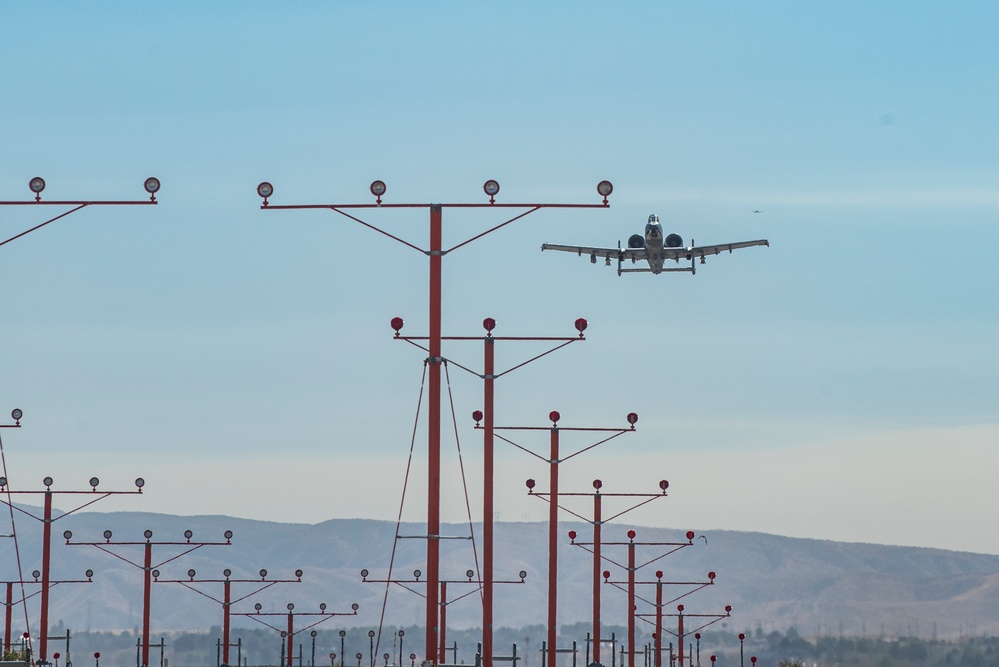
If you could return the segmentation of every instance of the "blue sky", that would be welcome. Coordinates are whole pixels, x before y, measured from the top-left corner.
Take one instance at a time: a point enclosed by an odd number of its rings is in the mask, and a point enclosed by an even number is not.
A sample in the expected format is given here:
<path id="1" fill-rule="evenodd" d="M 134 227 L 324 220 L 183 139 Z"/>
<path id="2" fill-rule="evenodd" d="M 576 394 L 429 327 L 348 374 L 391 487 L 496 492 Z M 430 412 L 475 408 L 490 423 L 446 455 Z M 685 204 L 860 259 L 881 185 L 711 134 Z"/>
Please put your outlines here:
<path id="1" fill-rule="evenodd" d="M 367 203 L 374 178 L 389 184 L 385 202 L 478 202 L 486 178 L 501 182 L 500 201 L 596 203 L 599 179 L 615 183 L 609 210 L 540 211 L 445 258 L 445 333 L 478 336 L 483 317 L 495 317 L 500 335 L 572 335 L 575 317 L 589 319 L 588 339 L 499 381 L 499 424 L 541 426 L 552 408 L 570 425 L 617 426 L 632 409 L 641 415 L 638 432 L 564 465 L 564 489 L 584 489 L 599 475 L 608 491 L 638 491 L 669 478 L 672 497 L 634 520 L 676 528 L 756 530 L 786 535 L 999 552 L 999 537 L 988 529 L 997 498 L 991 473 L 999 467 L 999 321 L 993 253 L 999 241 L 999 54 L 992 34 L 999 10 L 991 3 L 635 3 L 611 9 L 604 3 L 325 3 L 151 6 L 111 2 L 86 7 L 7 3 L 0 10 L 4 30 L 0 200 L 26 200 L 31 176 L 47 179 L 46 199 L 143 199 L 142 180 L 155 174 L 163 183 L 157 207 L 89 208 L 0 248 L 0 282 L 6 299 L 0 334 L 0 407 L 25 409 L 24 429 L 2 432 L 9 477 L 24 488 L 51 474 L 60 488 L 82 488 L 91 474 L 120 489 L 145 476 L 146 495 L 98 507 L 312 522 L 340 516 L 396 517 L 423 362 L 417 350 L 391 339 L 390 318 L 404 316 L 410 334 L 427 333 L 426 258 L 333 213 L 261 211 L 253 188 L 264 179 L 275 184 L 274 203 Z M 766 237 L 773 244 L 712 259 L 695 275 L 625 275 L 570 255 L 539 253 L 541 242 L 613 245 L 638 231 L 654 211 L 668 229 L 703 244 Z M 523 479 L 545 475 L 538 463 L 508 447 L 500 453 L 500 520 L 542 519 L 545 510 L 524 497 Z M 473 494 L 478 491 L 480 441 L 467 416 L 481 404 L 477 380 L 452 371 L 460 441 Z M 506 219 L 496 211 L 445 211 L 445 244 L 456 243 Z M 427 212 L 372 211 L 365 219 L 425 246 Z M 5 239 L 60 212 L 57 208 L 2 207 L 0 234 Z M 458 521 L 464 515 L 453 443 L 447 443 L 445 516 Z M 478 364 L 479 346 L 466 344 L 444 350 L 459 363 Z M 513 344 L 500 350 L 500 364 L 514 364 L 538 350 Z M 405 516 L 422 517 L 418 473 Z"/>

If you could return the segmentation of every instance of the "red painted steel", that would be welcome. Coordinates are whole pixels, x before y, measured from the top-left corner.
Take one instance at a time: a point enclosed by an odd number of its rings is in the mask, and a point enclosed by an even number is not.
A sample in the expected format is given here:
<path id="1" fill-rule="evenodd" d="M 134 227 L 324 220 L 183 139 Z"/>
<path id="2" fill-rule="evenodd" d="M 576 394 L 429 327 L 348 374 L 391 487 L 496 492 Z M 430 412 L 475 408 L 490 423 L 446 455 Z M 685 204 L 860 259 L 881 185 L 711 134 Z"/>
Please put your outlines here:
<path id="1" fill-rule="evenodd" d="M 42 570 L 42 585 L 40 601 L 40 617 L 38 657 L 42 662 L 46 661 L 47 651 L 49 593 L 50 577 L 51 539 L 52 513 L 52 491 L 46 490 L 44 494 L 43 525 Z"/>
<path id="2" fill-rule="evenodd" d="M 440 577 L 440 486 L 441 382 L 442 282 L 442 209 L 439 204 L 430 207 L 430 232 L 429 325 L 430 339 L 429 343 L 428 450 L 427 569 L 426 632 L 426 659 L 433 664 L 437 664 L 437 637 L 439 629 L 439 608 L 438 589 Z"/>
<path id="3" fill-rule="evenodd" d="M 222 661 L 224 665 L 230 665 L 229 659 L 230 657 L 230 618 L 231 596 L 231 585 L 228 579 L 224 581 L 223 602 L 223 657 Z"/>
<path id="4" fill-rule="evenodd" d="M 143 617 L 142 658 L 140 667 L 148 667 L 149 663 L 149 645 L 151 592 L 152 548 L 152 543 L 147 541 L 144 546 L 144 561 L 143 574 L 144 578 L 143 599 Z"/>
<path id="5" fill-rule="evenodd" d="M 559 430 L 557 424 L 552 425 L 550 439 L 550 453 L 549 538 L 548 596 L 547 667 L 556 667 L 557 648 L 556 643 L 557 617 L 557 566 L 558 544 L 557 537 L 558 515 L 558 480 L 559 446 Z"/>
<path id="6" fill-rule="evenodd" d="M 684 661 L 684 652 L 683 648 L 684 644 L 684 624 L 683 613 L 684 605 L 678 605 L 678 629 L 677 633 L 678 643 L 678 647 L 679 667 L 683 667 Z"/>
<path id="7" fill-rule="evenodd" d="M 627 612 L 628 618 L 628 667 L 635 667 L 635 621 L 636 607 L 635 575 L 636 569 L 635 554 L 634 531 L 629 531 L 628 558 L 628 577 L 627 590 L 628 608 Z"/>
<path id="8" fill-rule="evenodd" d="M 655 648 L 655 667 L 662 667 L 662 655 L 663 621 L 663 600 L 662 602 L 663 590 L 661 575 L 656 584 L 656 615 Z"/>
<path id="9" fill-rule="evenodd" d="M 446 595 L 447 581 L 440 581 L 440 622 L 439 643 L 438 652 L 440 663 L 446 663 L 446 635 L 447 599 Z"/>
<path id="10" fill-rule="evenodd" d="M 13 605 L 13 588 L 14 582 L 7 582 L 6 589 L 5 629 L 4 638 L 4 653 L 10 652 L 11 642 L 12 611 Z"/>
<path id="11" fill-rule="evenodd" d="M 494 546 L 494 380 L 495 368 L 494 361 L 495 345 L 490 333 L 484 340 L 484 393 L 483 406 L 484 428 L 484 456 L 483 541 L 483 577 L 482 600 L 483 607 L 482 626 L 482 653 L 483 667 L 493 667 Z"/>
<path id="12" fill-rule="evenodd" d="M 592 608 L 593 662 L 600 663 L 601 622 L 601 598 L 600 594 L 601 582 L 601 550 L 602 516 L 602 500 L 599 488 L 595 488 L 594 501 L 593 538 L 593 597 Z"/>
<path id="13" fill-rule="evenodd" d="M 293 651 L 294 629 L 294 615 L 292 611 L 289 611 L 287 620 L 286 655 L 286 667 L 293 667 Z"/>

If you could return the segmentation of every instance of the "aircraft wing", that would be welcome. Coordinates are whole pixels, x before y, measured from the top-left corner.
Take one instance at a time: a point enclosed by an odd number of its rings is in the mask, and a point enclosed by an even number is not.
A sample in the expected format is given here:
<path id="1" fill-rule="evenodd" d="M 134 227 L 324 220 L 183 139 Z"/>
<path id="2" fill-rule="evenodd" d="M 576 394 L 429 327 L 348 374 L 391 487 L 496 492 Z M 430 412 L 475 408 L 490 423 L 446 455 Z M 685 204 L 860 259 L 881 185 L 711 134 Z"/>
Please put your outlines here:
<path id="1" fill-rule="evenodd" d="M 669 259 L 677 260 L 695 258 L 703 258 L 710 255 L 717 255 L 724 251 L 732 252 L 733 250 L 738 249 L 756 246 L 769 246 L 769 241 L 765 239 L 749 241 L 711 245 L 697 246 L 685 248 L 664 248 L 665 256 Z"/>
<path id="2" fill-rule="evenodd" d="M 590 257 L 591 261 L 595 261 L 597 257 L 609 260 L 614 260 L 618 259 L 625 260 L 641 260 L 646 258 L 646 253 L 644 248 L 604 248 L 543 243 L 541 250 L 554 250 L 574 253 L 580 256 L 586 255 Z"/>

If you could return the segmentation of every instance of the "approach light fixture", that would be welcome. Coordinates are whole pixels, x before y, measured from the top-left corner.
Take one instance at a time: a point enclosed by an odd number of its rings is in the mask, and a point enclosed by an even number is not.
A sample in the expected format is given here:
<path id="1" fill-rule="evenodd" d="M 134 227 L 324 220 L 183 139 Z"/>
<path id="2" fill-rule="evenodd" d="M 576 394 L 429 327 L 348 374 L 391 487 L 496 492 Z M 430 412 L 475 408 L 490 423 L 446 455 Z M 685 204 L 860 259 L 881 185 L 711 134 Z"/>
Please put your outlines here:
<path id="1" fill-rule="evenodd" d="M 488 317 L 483 320 L 483 326 L 486 331 L 491 333 L 496 326 L 496 322 L 494 318 Z"/>
<path id="2" fill-rule="evenodd" d="M 593 488 L 598 490 L 603 487 L 602 486 L 602 481 L 599 479 L 595 479 L 592 483 Z"/>
<path id="3" fill-rule="evenodd" d="M 159 179 L 152 177 L 145 179 L 144 188 L 150 195 L 150 201 L 155 202 L 156 200 L 155 195 L 159 190 L 161 186 Z"/>
<path id="4" fill-rule="evenodd" d="M 602 203 L 607 204 L 608 202 L 607 198 L 613 191 L 613 186 L 611 182 L 607 180 L 603 180 L 598 183 L 597 188 L 598 193 L 604 198 Z"/>
<path id="5" fill-rule="evenodd" d="M 6 487 L 7 485 L 7 478 L 4 476 L 0 476 L 0 487 Z"/>
<path id="6" fill-rule="evenodd" d="M 470 581 L 472 579 L 474 575 L 474 571 L 470 569 L 468 569 L 465 574 Z"/>
<path id="7" fill-rule="evenodd" d="M 296 578 L 301 579 L 304 573 L 302 569 L 297 569 L 296 568 L 295 573 Z"/>
<path id="8" fill-rule="evenodd" d="M 227 568 L 223 570 L 223 574 L 226 578 L 230 577 L 232 573 L 231 569 Z"/>
<path id="9" fill-rule="evenodd" d="M 22 418 L 23 414 L 21 409 L 16 408 L 11 411 L 11 416 L 17 423 Z"/>
<path id="10" fill-rule="evenodd" d="M 100 482 L 99 478 L 95 477 L 91 477 L 93 478 L 90 478 L 89 483 L 93 489 L 96 489 Z"/>
<path id="11" fill-rule="evenodd" d="M 294 609 L 294 604 L 292 603 L 288 603 L 287 606 L 288 611 L 293 611 Z"/>
<path id="12" fill-rule="evenodd" d="M 54 481 L 52 477 L 46 476 L 43 480 L 43 486 L 44 484 L 47 488 L 52 486 L 53 482 Z"/>
<path id="13" fill-rule="evenodd" d="M 66 530 L 63 534 L 64 539 L 68 540 L 67 541 L 71 539 L 73 534 L 70 530 Z"/>
<path id="14" fill-rule="evenodd" d="M 259 613 L 260 612 L 262 608 L 262 604 L 258 602 L 259 603 L 255 603 L 254 608 L 257 613 Z"/>
<path id="15" fill-rule="evenodd" d="M 257 192 L 259 196 L 263 198 L 263 205 L 266 206 L 268 205 L 268 198 L 273 195 L 274 189 L 271 183 L 265 181 L 260 183 L 257 187 Z"/>
<path id="16" fill-rule="evenodd" d="M 230 530 L 226 530 L 223 535 L 226 540 L 230 540 L 233 536 L 233 532 Z"/>
<path id="17" fill-rule="evenodd" d="M 326 603 L 322 602 L 324 603 L 320 603 L 319 608 L 321 612 L 325 612 L 325 611 L 327 607 Z"/>
<path id="18" fill-rule="evenodd" d="M 499 183 L 495 180 L 490 179 L 485 182 L 483 186 L 483 190 L 490 198 L 490 203 L 494 203 L 495 199 L 495 195 L 499 193 L 500 187 Z"/>
<path id="19" fill-rule="evenodd" d="M 518 573 L 521 580 L 525 580 L 527 575 L 528 574 L 526 570 L 522 570 Z"/>
<path id="20" fill-rule="evenodd" d="M 143 478 L 137 478 L 134 483 L 137 488 L 141 490 L 144 486 L 145 483 Z"/>
<path id="21" fill-rule="evenodd" d="M 359 608 L 359 607 L 358 603 L 353 603 L 351 606 L 352 609 L 355 613 Z"/>
<path id="22" fill-rule="evenodd" d="M 415 569 L 413 573 L 415 577 L 418 581 L 422 574 L 422 571 L 418 569 Z"/>
<path id="23" fill-rule="evenodd" d="M 637 413 L 632 412 L 627 415 L 627 422 L 631 425 L 633 429 L 638 420 L 638 416 Z"/>
<path id="24" fill-rule="evenodd" d="M 103 536 L 106 540 L 110 540 L 112 536 L 112 531 L 108 529 L 103 532 Z"/>
<path id="25" fill-rule="evenodd" d="M 196 576 L 196 571 L 192 568 L 187 571 L 188 576 L 192 579 Z"/>
<path id="26" fill-rule="evenodd" d="M 144 536 L 147 540 L 149 539 L 153 536 L 153 532 L 151 530 L 147 529 L 143 532 Z"/>
<path id="27" fill-rule="evenodd" d="M 88 580 L 92 578 L 95 572 L 91 569 L 87 569 L 85 572 L 86 577 L 87 575 Z"/>
<path id="28" fill-rule="evenodd" d="M 549 418 L 553 423 L 554 424 L 558 422 L 560 418 L 560 413 L 557 411 L 551 411 L 549 414 Z"/>
<path id="29" fill-rule="evenodd" d="M 184 536 L 189 542 L 193 535 L 193 531 L 192 531 L 188 529 L 184 531 Z"/>
<path id="30" fill-rule="evenodd" d="M 158 579 L 160 572 L 158 569 L 153 569 L 155 570 L 152 570 L 151 574 L 153 577 Z"/>
<path id="31" fill-rule="evenodd" d="M 38 578 L 41 574 L 41 572 L 40 571 L 36 569 L 37 570 L 33 570 L 32 573 L 33 578 L 38 579 Z"/>
<path id="32" fill-rule="evenodd" d="M 262 579 L 266 577 L 267 575 L 267 571 L 266 569 L 263 569 L 259 570 L 259 575 Z"/>
<path id="33" fill-rule="evenodd" d="M 45 180 L 40 177 L 33 177 L 29 182 L 29 187 L 32 192 L 36 194 L 36 201 L 40 201 L 40 196 L 41 192 L 45 189 L 46 185 Z"/>
<path id="34" fill-rule="evenodd" d="M 379 180 L 374 180 L 370 185 L 370 191 L 376 198 L 376 203 L 381 204 L 381 196 L 385 194 L 386 190 L 386 185 L 383 181 Z"/>
<path id="35" fill-rule="evenodd" d="M 666 480 L 660 480 L 659 485 L 660 489 L 665 493 L 669 486 L 669 482 Z"/>
<path id="36" fill-rule="evenodd" d="M 369 573 L 370 572 L 366 569 L 361 569 L 360 574 L 362 578 L 362 580 L 365 580 Z"/>

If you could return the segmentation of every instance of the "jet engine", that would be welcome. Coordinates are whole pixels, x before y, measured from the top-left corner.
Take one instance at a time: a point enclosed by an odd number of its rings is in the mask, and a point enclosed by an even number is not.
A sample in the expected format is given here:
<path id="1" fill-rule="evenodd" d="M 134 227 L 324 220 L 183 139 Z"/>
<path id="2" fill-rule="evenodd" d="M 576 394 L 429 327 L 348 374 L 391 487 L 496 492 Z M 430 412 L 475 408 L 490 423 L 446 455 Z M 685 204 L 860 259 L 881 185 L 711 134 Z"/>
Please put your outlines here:
<path id="1" fill-rule="evenodd" d="M 639 234 L 634 234 L 629 237 L 628 243 L 628 247 L 634 249 L 645 248 L 645 240 L 643 236 Z"/>
<path id="2" fill-rule="evenodd" d="M 675 233 L 671 233 L 666 237 L 665 242 L 666 247 L 674 248 L 683 247 L 683 240 L 681 236 Z"/>

